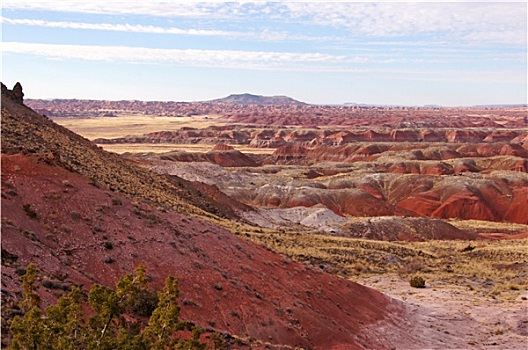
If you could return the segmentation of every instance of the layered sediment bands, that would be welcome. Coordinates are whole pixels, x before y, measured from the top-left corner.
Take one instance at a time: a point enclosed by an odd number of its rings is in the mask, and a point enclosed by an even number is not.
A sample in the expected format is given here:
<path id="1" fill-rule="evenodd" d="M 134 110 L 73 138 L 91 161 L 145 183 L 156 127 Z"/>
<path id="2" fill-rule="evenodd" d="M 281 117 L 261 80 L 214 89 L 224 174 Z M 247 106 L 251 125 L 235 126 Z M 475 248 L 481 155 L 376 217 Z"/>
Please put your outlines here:
<path id="1" fill-rule="evenodd" d="M 270 186 L 261 187 L 252 193 L 247 193 L 243 196 L 232 195 L 239 200 L 247 202 L 260 207 L 274 207 L 281 208 L 304 207 L 310 207 L 321 204 L 340 215 L 365 216 L 391 215 L 396 211 L 390 204 L 360 189 L 350 188 L 339 190 L 331 190 L 324 188 L 320 188 L 305 186 L 285 185 L 287 186 Z"/>
<path id="2" fill-rule="evenodd" d="M 274 148 L 274 154 L 239 153 L 224 146 L 202 154 L 175 152 L 150 157 L 153 168 L 161 169 L 155 162 L 160 159 L 181 162 L 215 163 L 226 167 L 225 173 L 215 167 L 214 175 L 199 173 L 179 175 L 216 184 L 221 191 L 248 205 L 271 209 L 282 208 L 324 206 L 338 215 L 360 216 L 393 215 L 423 216 L 433 218 L 461 218 L 524 223 L 528 219 L 521 213 L 528 210 L 524 197 L 527 185 L 528 159 L 528 141 L 526 107 L 425 108 L 403 107 L 319 106 L 301 104 L 275 105 L 237 104 L 223 102 L 177 104 L 118 102 L 116 110 L 152 114 L 151 110 L 161 110 L 182 115 L 214 115 L 226 125 L 203 128 L 184 128 L 110 140 L 95 140 L 100 144 L 129 142 L 228 145 L 244 145 L 257 148 Z M 41 107 L 47 105 L 52 113 L 68 104 L 60 101 L 49 103 L 40 101 Z M 171 167 L 165 161 L 161 171 Z M 97 102 L 87 105 L 97 109 Z M 76 108 L 83 104 L 76 101 Z"/>
<path id="3" fill-rule="evenodd" d="M 337 146 L 318 145 L 314 146 L 303 142 L 290 142 L 274 150 L 273 155 L 259 155 L 243 154 L 231 150 L 210 152 L 196 155 L 184 152 L 165 154 L 151 158 L 184 161 L 206 161 L 224 166 L 244 168 L 232 179 L 210 179 L 211 183 L 217 183 L 221 191 L 248 205 L 266 208 L 277 208 L 310 207 L 320 204 L 340 215 L 367 217 L 390 215 L 424 216 L 443 219 L 452 218 L 527 223 L 528 217 L 521 212 L 528 210 L 528 201 L 521 199 L 528 184 L 528 152 L 518 144 L 494 143 L 490 144 L 424 143 L 353 143 Z M 256 174 L 257 178 L 246 175 L 245 171 Z"/>
<path id="4" fill-rule="evenodd" d="M 220 116 L 232 123 L 281 126 L 336 125 L 351 127 L 362 127 L 421 128 L 524 128 L 528 123 L 525 106 L 483 107 L 473 107 L 441 108 L 435 107 L 363 106 L 351 105 L 331 106 L 296 103 L 265 104 L 259 103 L 238 103 L 234 101 L 184 102 L 73 100 L 60 99 L 54 100 L 44 100 L 26 99 L 26 103 L 38 112 L 51 116 L 96 116 L 111 112 L 115 114 L 129 115 L 133 114 L 170 116 L 177 117 L 183 116 L 210 115 Z"/>
<path id="5" fill-rule="evenodd" d="M 469 162 L 486 164 L 478 159 L 503 156 L 510 157 L 509 166 L 505 170 L 524 169 L 522 165 L 528 157 L 528 151 L 518 144 L 501 143 L 487 144 L 466 144 L 462 145 L 443 143 L 439 144 L 431 143 L 353 143 L 337 146 L 319 145 L 313 146 L 309 144 L 297 142 L 298 143 L 288 143 L 276 149 L 273 155 L 263 162 L 270 164 L 287 164 L 310 165 L 322 162 L 341 162 L 348 163 L 362 161 L 376 161 L 386 163 L 389 169 L 392 163 L 398 163 L 401 168 L 402 161 L 416 161 L 465 159 L 468 169 L 472 169 Z M 444 174 L 448 170 L 435 170 L 438 175 Z M 488 161 L 488 166 L 493 169 L 499 169 L 492 166 L 493 161 Z"/>
<path id="6" fill-rule="evenodd" d="M 525 214 L 528 206 L 526 199 L 528 184 L 528 176 L 524 173 L 504 172 L 476 173 L 468 171 L 456 176 L 389 173 L 368 173 L 356 167 L 354 172 L 349 168 L 341 168 L 342 173 L 327 176 L 323 175 L 329 169 L 325 168 L 310 169 L 322 175 L 314 177 L 308 175 L 304 168 L 291 168 L 288 172 L 296 174 L 296 180 L 284 182 L 284 172 L 274 173 L 266 172 L 265 168 L 251 168 L 249 175 L 238 173 L 231 178 L 230 171 L 218 175 L 222 183 L 219 188 L 233 198 L 248 205 L 263 208 L 278 208 L 311 207 L 321 204 L 339 215 L 362 217 L 397 215 L 438 218 L 446 219 L 451 218 L 483 220 L 500 222 L 505 221 L 524 224 L 528 223 L 528 218 Z"/>
<path id="7" fill-rule="evenodd" d="M 9 320 L 22 313 L 17 306 L 23 296 L 20 277 L 29 262 L 37 264 L 41 276 L 58 283 L 61 288 L 51 288 L 38 277 L 34 285 L 42 296 L 42 307 L 55 303 L 65 290 L 77 285 L 85 294 L 92 284 L 113 286 L 118 279 L 139 265 L 145 265 L 151 284 L 159 290 L 168 274 L 179 280 L 181 318 L 200 327 L 227 335 L 231 339 L 247 339 L 247 348 L 267 344 L 273 348 L 354 349 L 374 348 L 379 349 L 420 342 L 409 330 L 413 320 L 403 304 L 376 291 L 348 280 L 324 273 L 320 268 L 295 262 L 238 236 L 217 223 L 227 224 L 227 212 L 235 209 L 251 211 L 221 194 L 213 186 L 199 185 L 176 177 L 162 176 L 138 167 L 128 159 L 109 153 L 31 110 L 6 95 L 2 87 L 2 130 L 1 185 L 2 236 L 2 345 L 8 345 Z M 223 148 L 212 152 L 230 153 L 235 151 Z"/>
<path id="8" fill-rule="evenodd" d="M 201 129 L 185 127 L 172 131 L 163 131 L 111 139 L 96 139 L 95 142 L 101 144 L 124 143 L 165 143 L 188 144 L 198 143 L 211 144 L 224 143 L 238 145 L 249 145 L 255 147 L 278 147 L 287 143 L 300 143 L 313 146 L 320 145 L 334 146 L 360 142 L 407 143 L 423 142 L 430 143 L 453 143 L 457 144 L 470 143 L 487 144 L 504 143 L 518 144 L 522 149 L 526 142 L 526 132 L 521 129 L 509 130 L 496 129 L 488 131 L 476 130 L 468 130 L 452 128 L 438 129 L 406 128 L 394 128 L 386 127 L 382 128 L 350 129 L 344 130 L 338 127 L 314 128 L 305 127 L 301 129 L 288 127 L 282 128 L 245 125 L 230 125 L 221 127 L 215 126 Z"/>
<path id="9" fill-rule="evenodd" d="M 176 151 L 164 153 L 158 156 L 162 160 L 166 160 L 182 162 L 208 162 L 225 167 L 241 167 L 256 166 L 257 162 L 255 159 L 236 150 L 215 150 L 217 149 L 204 153 L 194 153 L 183 151 Z"/>

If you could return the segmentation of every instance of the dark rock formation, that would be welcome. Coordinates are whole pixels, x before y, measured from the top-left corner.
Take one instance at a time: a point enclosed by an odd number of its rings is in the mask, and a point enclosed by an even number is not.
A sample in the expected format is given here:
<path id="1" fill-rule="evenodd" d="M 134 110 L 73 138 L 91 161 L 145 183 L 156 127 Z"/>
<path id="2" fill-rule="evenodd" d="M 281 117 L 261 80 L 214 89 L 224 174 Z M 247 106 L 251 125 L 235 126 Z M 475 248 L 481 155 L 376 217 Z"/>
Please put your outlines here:
<path id="1" fill-rule="evenodd" d="M 12 90 L 10 90 L 2 83 L 0 83 L 1 85 L 1 91 L 2 95 L 3 95 L 16 102 L 16 103 L 23 104 L 23 99 L 24 95 L 23 90 L 21 85 L 18 81 L 14 86 Z"/>
<path id="2" fill-rule="evenodd" d="M 13 93 L 14 101 L 18 103 L 23 104 L 23 99 L 24 95 L 22 87 L 20 83 L 18 81 L 14 86 L 12 91 Z"/>

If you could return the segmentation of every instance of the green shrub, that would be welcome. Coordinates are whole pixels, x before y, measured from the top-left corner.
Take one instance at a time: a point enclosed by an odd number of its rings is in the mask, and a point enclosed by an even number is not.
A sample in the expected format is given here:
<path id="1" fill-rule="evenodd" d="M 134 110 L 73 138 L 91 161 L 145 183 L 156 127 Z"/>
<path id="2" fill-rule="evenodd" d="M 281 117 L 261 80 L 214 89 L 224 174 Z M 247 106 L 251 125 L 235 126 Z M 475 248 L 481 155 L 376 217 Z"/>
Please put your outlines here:
<path id="1" fill-rule="evenodd" d="M 50 305 L 43 311 L 40 306 L 42 297 L 36 292 L 37 270 L 35 264 L 30 264 L 21 278 L 23 290 L 23 299 L 20 303 L 20 309 L 24 315 L 17 315 L 10 321 L 11 343 L 8 349 L 77 349 L 81 350 L 96 349 L 164 349 L 168 348 L 191 349 L 204 349 L 206 345 L 199 341 L 203 329 L 194 326 L 190 339 L 184 340 L 178 339 L 176 332 L 185 328 L 185 323 L 179 320 L 178 281 L 169 275 L 165 281 L 165 287 L 157 292 L 148 288 L 148 279 L 143 266 L 139 266 L 132 274 L 127 274 L 116 283 L 115 289 L 96 284 L 92 286 L 87 299 L 91 311 L 87 312 L 82 291 L 75 287 L 68 293 L 62 295 L 55 305 Z M 146 320 L 125 317 L 133 314 L 150 318 Z"/>

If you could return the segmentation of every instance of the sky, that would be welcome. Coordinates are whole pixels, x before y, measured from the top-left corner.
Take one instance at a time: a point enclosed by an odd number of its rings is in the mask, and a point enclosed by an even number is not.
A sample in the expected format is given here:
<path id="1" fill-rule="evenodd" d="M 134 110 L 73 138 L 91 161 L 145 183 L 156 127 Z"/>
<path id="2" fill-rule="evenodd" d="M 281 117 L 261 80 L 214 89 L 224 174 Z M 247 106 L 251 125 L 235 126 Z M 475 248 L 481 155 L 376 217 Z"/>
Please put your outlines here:
<path id="1" fill-rule="evenodd" d="M 361 103 L 391 105 L 426 105 L 463 106 L 489 104 L 527 104 L 527 2 L 444 2 L 428 1 L 424 2 L 278 1 L 274 2 L 118 1 L 36 1 L 2 0 L 2 82 L 11 88 L 17 81 L 22 84 L 26 98 L 60 98 L 167 101 L 204 101 L 241 93 L 264 95 L 285 95 L 307 103 L 324 104 Z"/>

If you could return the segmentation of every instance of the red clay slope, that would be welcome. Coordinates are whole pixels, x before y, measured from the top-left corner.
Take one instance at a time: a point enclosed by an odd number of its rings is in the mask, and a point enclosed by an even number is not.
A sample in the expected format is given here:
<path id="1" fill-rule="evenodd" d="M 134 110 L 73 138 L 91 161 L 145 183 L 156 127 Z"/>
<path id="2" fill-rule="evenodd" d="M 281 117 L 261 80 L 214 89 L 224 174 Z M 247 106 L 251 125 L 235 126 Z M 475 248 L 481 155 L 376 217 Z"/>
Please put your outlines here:
<path id="1" fill-rule="evenodd" d="M 390 348 L 391 344 L 377 342 L 378 337 L 366 328 L 386 324 L 385 320 L 390 317 L 394 339 L 408 338 L 404 331 L 393 325 L 402 322 L 402 305 L 373 290 L 289 260 L 244 240 L 221 228 L 197 218 L 156 209 L 144 204 L 133 203 L 124 196 L 90 184 L 87 178 L 45 162 L 34 156 L 4 155 L 2 161 L 2 256 L 12 257 L 2 260 L 3 303 L 9 302 L 20 289 L 16 271 L 30 262 L 36 262 L 47 279 L 83 285 L 86 290 L 94 282 L 110 285 L 140 264 L 144 264 L 155 285 L 160 286 L 167 275 L 171 274 L 180 279 L 182 318 L 205 327 L 274 344 L 325 349 Z M 61 291 L 40 286 L 47 302 L 55 300 Z M 27 204 L 37 213 L 37 218 L 29 218 L 23 208 Z"/>

